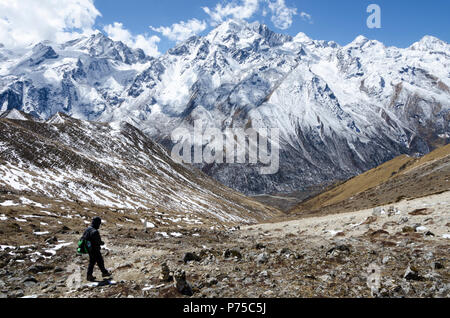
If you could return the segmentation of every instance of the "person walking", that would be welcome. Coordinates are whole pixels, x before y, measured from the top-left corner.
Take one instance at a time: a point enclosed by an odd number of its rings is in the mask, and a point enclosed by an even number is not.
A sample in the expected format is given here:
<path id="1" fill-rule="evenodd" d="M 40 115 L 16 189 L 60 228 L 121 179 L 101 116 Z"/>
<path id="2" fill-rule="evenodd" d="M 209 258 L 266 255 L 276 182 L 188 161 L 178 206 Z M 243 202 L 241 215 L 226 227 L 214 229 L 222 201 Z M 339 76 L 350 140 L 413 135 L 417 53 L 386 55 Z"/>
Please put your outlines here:
<path id="1" fill-rule="evenodd" d="M 91 243 L 88 249 L 89 257 L 89 264 L 87 274 L 87 280 L 91 282 L 97 281 L 93 274 L 94 268 L 96 263 L 100 269 L 102 273 L 102 277 L 111 277 L 112 275 L 105 267 L 103 258 L 101 252 L 101 248 L 105 243 L 101 239 L 99 231 L 100 226 L 102 222 L 101 217 L 95 217 L 92 222 L 92 223 L 86 230 L 83 235 L 82 239 Z"/>

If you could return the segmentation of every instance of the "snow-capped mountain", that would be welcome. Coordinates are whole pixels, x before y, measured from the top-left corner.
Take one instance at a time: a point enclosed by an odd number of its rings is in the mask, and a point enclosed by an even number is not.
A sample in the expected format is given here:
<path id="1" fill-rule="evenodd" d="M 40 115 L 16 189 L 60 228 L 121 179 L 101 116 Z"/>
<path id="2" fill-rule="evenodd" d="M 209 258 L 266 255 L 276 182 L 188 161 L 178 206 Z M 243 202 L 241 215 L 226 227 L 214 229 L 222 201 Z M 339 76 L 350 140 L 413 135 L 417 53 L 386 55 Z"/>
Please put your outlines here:
<path id="1" fill-rule="evenodd" d="M 59 110 L 78 118 L 110 122 L 126 120 L 165 145 L 170 146 L 170 134 L 177 127 L 190 127 L 195 120 L 203 120 L 205 127 L 232 128 L 281 128 L 281 145 L 280 172 L 274 175 L 260 175 L 258 166 L 247 164 L 227 165 L 223 164 L 203 165 L 203 170 L 224 184 L 247 193 L 282 192 L 350 177 L 376 166 L 400 154 L 426 153 L 440 145 L 448 143 L 450 110 L 450 45 L 429 35 L 408 48 L 385 47 L 382 43 L 360 36 L 344 47 L 332 42 L 313 40 L 301 33 L 294 37 L 274 33 L 263 24 L 231 20 L 222 24 L 204 37 L 192 37 L 156 59 L 151 59 L 99 34 L 61 45 L 40 44 L 20 57 L 0 47 L 0 107 L 4 111 L 15 107 L 46 119 Z"/>
<path id="2" fill-rule="evenodd" d="M 34 115 L 42 119 L 47 119 L 59 112 L 63 112 L 79 118 L 95 119 L 109 107 L 122 103 L 121 95 L 130 85 L 142 69 L 146 68 L 152 59 L 146 56 L 142 50 L 132 50 L 120 42 L 114 42 L 99 32 L 89 37 L 85 37 L 62 44 L 40 43 L 26 50 L 12 51 L 0 46 L 0 110 L 3 112 L 14 108 Z"/>
<path id="3" fill-rule="evenodd" d="M 122 209 L 130 212 L 151 211 L 154 218 L 155 212 L 176 215 L 206 224 L 254 222 L 278 215 L 278 211 L 264 206 L 220 184 L 198 171 L 173 162 L 165 149 L 128 123 L 100 123 L 83 121 L 58 113 L 45 122 L 37 122 L 15 109 L 0 120 L 0 194 L 16 194 L 72 202 L 83 202 L 99 207 Z"/>

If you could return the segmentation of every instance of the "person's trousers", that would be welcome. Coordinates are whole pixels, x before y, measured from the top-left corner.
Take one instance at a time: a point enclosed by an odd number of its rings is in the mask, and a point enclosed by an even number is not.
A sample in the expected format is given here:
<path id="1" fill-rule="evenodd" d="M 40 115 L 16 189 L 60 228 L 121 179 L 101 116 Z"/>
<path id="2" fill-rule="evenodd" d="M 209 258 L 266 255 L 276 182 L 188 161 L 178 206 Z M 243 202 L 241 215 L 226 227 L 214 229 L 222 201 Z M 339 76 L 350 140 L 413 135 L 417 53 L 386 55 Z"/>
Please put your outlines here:
<path id="1" fill-rule="evenodd" d="M 96 264 L 97 264 L 100 269 L 102 273 L 106 273 L 107 271 L 104 265 L 104 261 L 100 251 L 91 251 L 93 252 L 89 253 L 89 263 L 87 275 L 88 277 L 93 275 L 94 268 Z"/>

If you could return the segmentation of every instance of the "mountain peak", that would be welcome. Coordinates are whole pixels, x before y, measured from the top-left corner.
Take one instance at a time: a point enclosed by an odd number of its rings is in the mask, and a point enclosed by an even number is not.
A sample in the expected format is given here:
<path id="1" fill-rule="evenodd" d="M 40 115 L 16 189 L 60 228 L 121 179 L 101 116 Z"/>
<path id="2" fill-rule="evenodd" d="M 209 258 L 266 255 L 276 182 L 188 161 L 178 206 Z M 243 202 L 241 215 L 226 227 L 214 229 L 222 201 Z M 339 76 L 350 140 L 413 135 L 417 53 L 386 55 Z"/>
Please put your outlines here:
<path id="1" fill-rule="evenodd" d="M 367 43 L 369 40 L 369 39 L 362 35 L 360 35 L 356 37 L 349 45 L 354 46 L 358 46 L 360 47 Z"/>
<path id="2" fill-rule="evenodd" d="M 237 19 L 229 19 L 221 24 L 212 31 L 210 33 L 207 37 L 212 41 L 226 43 L 230 41 L 247 43 L 253 39 L 255 40 L 264 38 L 269 46 L 276 46 L 281 45 L 285 42 L 292 41 L 292 36 L 277 33 L 271 30 L 267 25 L 257 22 L 250 23 L 246 21 Z"/>
<path id="3" fill-rule="evenodd" d="M 293 39 L 294 42 L 298 42 L 302 43 L 304 42 L 308 42 L 308 43 L 312 41 L 313 40 L 304 33 L 303 32 L 299 32 Z"/>
<path id="4" fill-rule="evenodd" d="M 430 50 L 435 51 L 437 50 L 442 51 L 447 50 L 449 45 L 445 42 L 436 37 L 429 35 L 425 35 L 420 41 L 416 42 L 412 45 L 411 44 L 410 49 L 415 50 L 424 51 L 428 51 Z"/>

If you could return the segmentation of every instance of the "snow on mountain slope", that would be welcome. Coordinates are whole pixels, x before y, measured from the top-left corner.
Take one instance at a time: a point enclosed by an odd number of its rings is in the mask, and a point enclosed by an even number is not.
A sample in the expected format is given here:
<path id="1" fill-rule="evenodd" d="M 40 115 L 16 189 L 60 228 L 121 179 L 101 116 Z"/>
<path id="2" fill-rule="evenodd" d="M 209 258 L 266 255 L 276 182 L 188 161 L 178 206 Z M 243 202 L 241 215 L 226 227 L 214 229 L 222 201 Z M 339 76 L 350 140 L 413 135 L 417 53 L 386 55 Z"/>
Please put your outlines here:
<path id="1" fill-rule="evenodd" d="M 209 219 L 218 222 L 251 222 L 264 219 L 277 214 L 277 210 L 267 208 L 219 184 L 198 171 L 188 169 L 173 162 L 162 147 L 153 142 L 136 128 L 126 123 L 103 124 L 78 120 L 59 113 L 45 123 L 41 123 L 31 120 L 0 118 L 0 189 L 2 193 L 15 193 L 76 202 L 86 202 L 94 205 L 138 211 L 156 211 L 172 214 L 192 215 L 203 220 Z"/>
<path id="2" fill-rule="evenodd" d="M 15 108 L 34 115 L 46 120 L 58 112 L 64 112 L 77 117 L 88 119 L 97 117 L 108 107 L 121 102 L 120 95 L 144 66 L 152 60 L 140 50 L 132 50 L 120 42 L 114 42 L 99 32 L 91 36 L 62 44 L 40 43 L 28 50 L 20 51 L 12 51 L 5 48 L 0 48 L 0 56 L 4 56 L 3 61 L 0 57 L 0 110 L 2 112 Z"/>
<path id="3" fill-rule="evenodd" d="M 51 50 L 45 49 L 33 59 L 38 61 L 45 57 L 41 72 L 26 72 L 15 83 L 13 74 L 17 74 L 17 64 L 6 61 L 0 63 L 1 82 L 8 83 L 8 89 L 0 94 L 1 109 L 18 108 L 47 118 L 59 110 L 79 118 L 109 122 L 125 120 L 165 145 L 171 147 L 170 135 L 177 127 L 190 127 L 195 120 L 203 121 L 205 127 L 232 128 L 264 127 L 281 129 L 280 171 L 274 175 L 259 175 L 259 166 L 247 164 L 233 165 L 216 164 L 199 166 L 207 173 L 226 185 L 247 193 L 286 192 L 353 176 L 376 166 L 401 154 L 424 154 L 438 146 L 448 143 L 450 100 L 450 45 L 429 35 L 408 48 L 385 47 L 382 43 L 360 36 L 344 47 L 334 42 L 312 40 L 302 33 L 294 37 L 274 33 L 264 25 L 242 21 L 228 20 L 203 37 L 192 37 L 156 59 L 124 59 L 121 54 L 112 54 L 110 48 L 113 42 L 98 34 L 92 38 L 72 42 Z M 74 55 L 73 51 L 90 61 L 72 69 L 65 78 L 61 78 L 62 61 Z M 54 79 L 54 86 L 45 85 L 39 90 L 29 88 L 28 82 L 49 83 Z M 6 49 L 0 49 L 0 54 L 7 56 Z M 76 64 L 78 60 L 73 60 L 65 66 Z M 49 102 L 54 97 L 57 102 Z"/>

